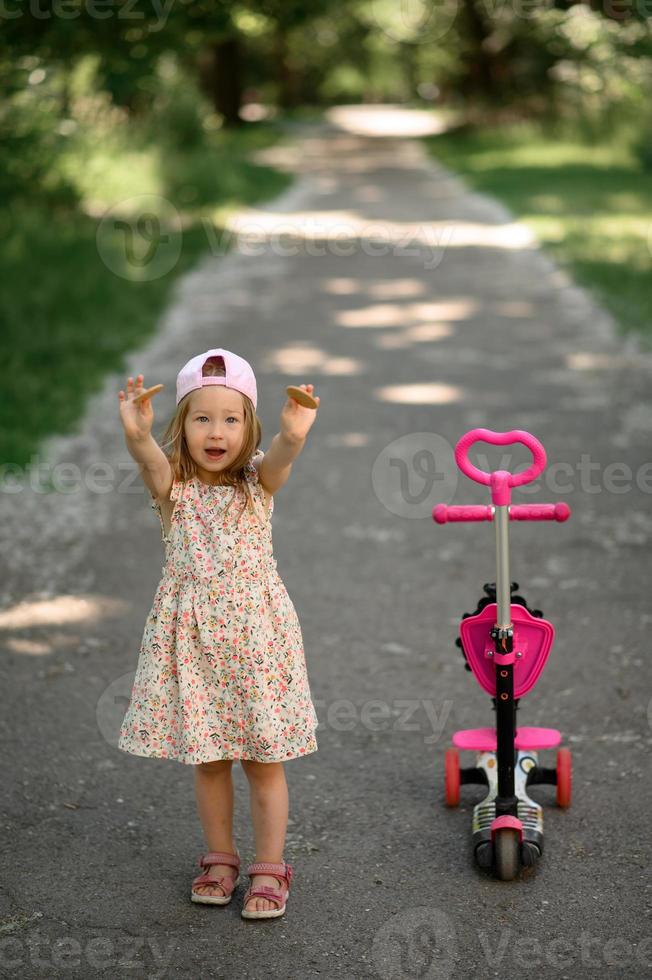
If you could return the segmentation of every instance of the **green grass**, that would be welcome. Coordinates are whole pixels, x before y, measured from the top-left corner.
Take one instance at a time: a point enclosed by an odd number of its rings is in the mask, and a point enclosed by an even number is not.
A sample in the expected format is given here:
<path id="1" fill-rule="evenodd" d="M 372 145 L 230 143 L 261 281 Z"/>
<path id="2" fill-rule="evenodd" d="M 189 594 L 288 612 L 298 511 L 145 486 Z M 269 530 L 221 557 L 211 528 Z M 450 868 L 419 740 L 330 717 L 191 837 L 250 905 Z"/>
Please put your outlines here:
<path id="1" fill-rule="evenodd" d="M 25 468 L 46 435 L 78 431 L 88 396 L 101 387 L 106 373 L 121 370 L 128 352 L 140 346 L 151 335 L 168 300 L 173 282 L 212 247 L 204 224 L 210 220 L 218 236 L 229 209 L 271 198 L 285 189 L 291 178 L 277 170 L 251 162 L 252 152 L 276 142 L 282 133 L 275 125 L 255 123 L 238 132 L 212 133 L 203 144 L 187 150 L 122 134 L 95 140 L 92 133 L 76 139 L 58 161 L 61 180 L 79 200 L 71 205 L 69 194 L 22 196 L 10 201 L 0 210 L 3 274 L 0 280 L 0 350 L 5 381 L 0 410 L 0 463 L 7 474 L 7 464 Z M 145 193 L 162 199 L 149 202 L 142 238 L 135 237 L 131 253 L 126 249 L 127 230 L 119 221 L 134 222 L 142 205 L 132 199 Z M 154 263 L 164 234 L 181 246 L 171 268 L 151 266 L 144 248 L 151 244 Z M 100 221 L 107 208 L 117 206 L 116 221 Z M 182 224 L 169 226 L 176 209 Z"/>
<path id="2" fill-rule="evenodd" d="M 637 331 L 645 346 L 652 346 L 652 173 L 643 169 L 621 144 L 607 142 L 590 144 L 545 134 L 540 129 L 524 126 L 436 136 L 425 139 L 430 153 L 448 167 L 462 175 L 473 188 L 502 200 L 517 218 L 532 229 L 540 242 L 568 272 L 613 314 L 623 331 Z"/>

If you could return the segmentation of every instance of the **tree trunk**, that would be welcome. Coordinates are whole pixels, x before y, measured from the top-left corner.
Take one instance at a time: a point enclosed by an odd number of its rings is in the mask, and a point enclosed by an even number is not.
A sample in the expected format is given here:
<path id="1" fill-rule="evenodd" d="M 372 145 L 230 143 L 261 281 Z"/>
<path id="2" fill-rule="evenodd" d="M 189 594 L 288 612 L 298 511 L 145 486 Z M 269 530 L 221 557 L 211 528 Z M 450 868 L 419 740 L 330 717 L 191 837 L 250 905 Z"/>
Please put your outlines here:
<path id="1" fill-rule="evenodd" d="M 242 81 L 241 77 L 242 59 L 242 42 L 238 36 L 234 35 L 210 44 L 202 53 L 199 66 L 201 87 L 211 99 L 216 111 L 222 115 L 226 126 L 241 126 L 243 122 L 239 114 L 242 98 Z"/>
<path id="2" fill-rule="evenodd" d="M 282 25 L 278 24 L 275 32 L 274 43 L 274 54 L 276 66 L 277 94 L 277 101 L 281 108 L 292 108 L 298 104 L 298 84 L 299 80 L 295 71 L 288 63 L 288 52 L 287 37 L 285 29 Z"/>
<path id="3" fill-rule="evenodd" d="M 400 61 L 405 85 L 405 96 L 407 100 L 414 99 L 417 95 L 417 79 L 416 48 L 415 44 L 407 42 L 399 42 Z"/>
<path id="4" fill-rule="evenodd" d="M 465 34 L 471 45 L 471 62 L 467 67 L 467 75 L 466 82 L 463 87 L 469 95 L 483 94 L 486 98 L 493 101 L 498 96 L 492 56 L 485 47 L 485 43 L 491 33 L 491 27 L 486 22 L 474 0 L 463 0 L 463 6 L 467 28 Z"/>

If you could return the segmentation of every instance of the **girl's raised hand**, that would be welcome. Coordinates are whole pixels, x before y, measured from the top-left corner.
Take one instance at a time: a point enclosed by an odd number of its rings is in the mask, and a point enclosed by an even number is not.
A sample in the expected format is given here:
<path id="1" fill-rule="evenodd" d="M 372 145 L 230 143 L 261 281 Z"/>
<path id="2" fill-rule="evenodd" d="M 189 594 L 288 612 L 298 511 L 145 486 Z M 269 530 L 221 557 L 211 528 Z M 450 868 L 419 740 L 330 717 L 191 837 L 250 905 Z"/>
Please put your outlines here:
<path id="1" fill-rule="evenodd" d="M 281 414 L 281 433 L 291 440 L 304 439 L 315 420 L 320 400 L 314 393 L 314 386 L 311 384 L 298 386 L 316 401 L 316 408 L 305 407 L 293 398 L 289 396 L 283 407 Z"/>
<path id="2" fill-rule="evenodd" d="M 136 402 L 136 398 L 146 390 L 144 386 L 144 378 L 142 374 L 137 376 L 135 384 L 132 377 L 128 377 L 126 392 L 122 390 L 118 394 L 121 420 L 125 431 L 126 437 L 133 440 L 139 440 L 144 438 L 151 432 L 154 416 L 151 400 L 151 396 Z M 163 386 L 156 386 L 150 393 L 155 394 Z"/>

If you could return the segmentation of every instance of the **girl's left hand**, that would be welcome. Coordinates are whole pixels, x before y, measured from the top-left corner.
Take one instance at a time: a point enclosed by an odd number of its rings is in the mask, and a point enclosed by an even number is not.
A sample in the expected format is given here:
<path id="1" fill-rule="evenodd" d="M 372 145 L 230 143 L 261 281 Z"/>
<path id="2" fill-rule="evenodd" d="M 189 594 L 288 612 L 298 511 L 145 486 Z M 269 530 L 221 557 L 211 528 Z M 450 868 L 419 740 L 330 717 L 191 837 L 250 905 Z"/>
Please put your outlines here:
<path id="1" fill-rule="evenodd" d="M 318 409 L 306 408 L 293 399 L 288 397 L 281 412 L 281 434 L 291 441 L 304 439 L 314 422 L 317 414 Z M 320 398 L 314 394 L 314 386 L 310 384 L 304 384 L 299 386 L 314 398 L 319 407 Z"/>

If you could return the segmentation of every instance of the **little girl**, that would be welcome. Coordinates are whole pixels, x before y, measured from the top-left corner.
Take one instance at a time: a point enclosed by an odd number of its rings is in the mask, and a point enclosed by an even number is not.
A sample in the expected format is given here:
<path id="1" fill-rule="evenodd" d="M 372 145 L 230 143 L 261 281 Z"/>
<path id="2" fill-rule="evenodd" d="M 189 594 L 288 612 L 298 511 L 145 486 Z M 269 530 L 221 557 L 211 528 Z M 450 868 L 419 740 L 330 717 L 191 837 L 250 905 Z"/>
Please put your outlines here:
<path id="1" fill-rule="evenodd" d="M 145 626 L 130 703 L 120 730 L 118 748 L 136 755 L 174 759 L 195 766 L 195 795 L 208 850 L 198 861 L 204 872 L 192 882 L 191 901 L 226 906 L 239 879 L 240 858 L 232 834 L 233 802 L 232 763 L 239 759 L 248 780 L 257 859 L 246 869 L 251 883 L 243 903 L 242 918 L 272 918 L 284 915 L 293 869 L 283 859 L 289 796 L 282 762 L 316 751 L 317 717 L 311 698 L 299 621 L 294 607 L 277 570 L 272 547 L 273 494 L 285 483 L 317 414 L 289 397 L 282 409 L 279 429 L 266 454 L 259 450 L 262 429 L 256 413 L 257 389 L 254 373 L 247 361 L 227 350 L 213 349 L 191 359 L 177 375 L 175 412 L 164 434 L 163 449 L 151 436 L 153 413 L 150 396 L 134 404 L 134 398 L 145 390 L 143 375 L 128 379 L 126 391 L 119 391 L 119 409 L 129 452 L 137 462 L 161 524 L 166 549 L 163 573 Z M 311 395 L 314 385 L 300 386 Z"/>

